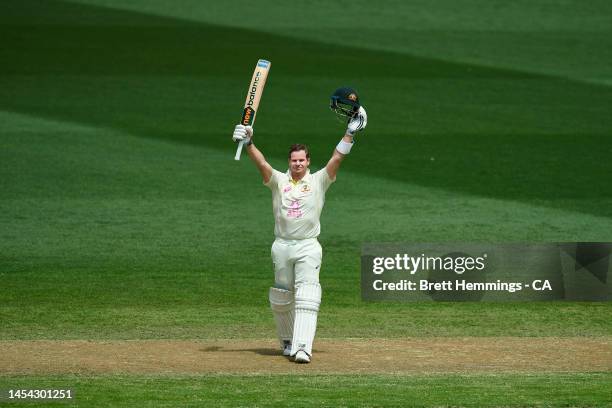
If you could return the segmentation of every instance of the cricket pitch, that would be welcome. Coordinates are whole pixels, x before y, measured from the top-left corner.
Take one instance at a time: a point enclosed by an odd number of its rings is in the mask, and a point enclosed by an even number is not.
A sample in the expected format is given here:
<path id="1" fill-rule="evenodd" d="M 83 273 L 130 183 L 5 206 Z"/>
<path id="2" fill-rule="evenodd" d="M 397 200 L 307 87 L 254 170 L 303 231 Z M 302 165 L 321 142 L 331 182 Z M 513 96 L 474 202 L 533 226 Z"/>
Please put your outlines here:
<path id="1" fill-rule="evenodd" d="M 283 357 L 276 343 L 271 340 L 138 340 L 114 341 L 60 340 L 0 341 L 0 375 L 31 374 L 200 374 L 330 373 L 373 374 L 416 373 L 534 372 L 612 372 L 612 337 L 485 337 L 443 338 L 430 338 L 317 340 L 315 344 L 312 363 L 307 365 L 298 365 Z"/>

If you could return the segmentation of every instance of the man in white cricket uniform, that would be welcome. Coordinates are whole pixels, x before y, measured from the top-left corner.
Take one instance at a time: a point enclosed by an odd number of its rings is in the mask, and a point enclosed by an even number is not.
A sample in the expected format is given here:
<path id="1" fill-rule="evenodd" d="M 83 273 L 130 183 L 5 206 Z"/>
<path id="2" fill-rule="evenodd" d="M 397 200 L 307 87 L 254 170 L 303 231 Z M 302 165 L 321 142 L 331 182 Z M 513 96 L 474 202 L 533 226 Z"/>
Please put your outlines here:
<path id="1" fill-rule="evenodd" d="M 284 355 L 294 357 L 296 363 L 306 363 L 310 362 L 322 292 L 319 280 L 322 255 L 322 249 L 317 239 L 320 232 L 319 218 L 324 204 L 326 191 L 335 180 L 336 174 L 343 159 L 350 151 L 355 133 L 364 128 L 367 123 L 367 115 L 361 106 L 355 117 L 349 121 L 347 132 L 338 144 L 325 168 L 313 173 L 309 171 L 310 157 L 308 149 L 305 145 L 297 144 L 290 147 L 288 160 L 289 168 L 286 173 L 275 170 L 268 164 L 263 155 L 252 142 L 253 130 L 250 126 L 237 125 L 232 139 L 237 142 L 244 140 L 248 154 L 261 173 L 264 183 L 272 192 L 273 210 L 275 221 L 275 240 L 272 246 L 272 257 L 275 275 L 275 285 L 269 290 L 269 300 L 275 318 L 279 340 Z"/>

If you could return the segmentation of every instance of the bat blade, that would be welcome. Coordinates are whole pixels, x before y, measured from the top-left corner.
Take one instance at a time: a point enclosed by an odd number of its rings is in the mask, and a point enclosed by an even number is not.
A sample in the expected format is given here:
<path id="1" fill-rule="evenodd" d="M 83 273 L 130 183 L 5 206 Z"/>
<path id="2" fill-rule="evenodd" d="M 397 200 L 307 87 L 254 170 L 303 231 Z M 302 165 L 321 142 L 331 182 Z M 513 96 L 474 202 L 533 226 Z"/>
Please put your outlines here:
<path id="1" fill-rule="evenodd" d="M 257 63 L 250 83 L 245 102 L 242 118 L 240 123 L 245 126 L 253 126 L 268 75 L 271 66 L 271 62 L 261 58 Z M 240 160 L 240 157 L 244 142 L 241 141 L 238 145 L 235 157 L 235 160 Z"/>

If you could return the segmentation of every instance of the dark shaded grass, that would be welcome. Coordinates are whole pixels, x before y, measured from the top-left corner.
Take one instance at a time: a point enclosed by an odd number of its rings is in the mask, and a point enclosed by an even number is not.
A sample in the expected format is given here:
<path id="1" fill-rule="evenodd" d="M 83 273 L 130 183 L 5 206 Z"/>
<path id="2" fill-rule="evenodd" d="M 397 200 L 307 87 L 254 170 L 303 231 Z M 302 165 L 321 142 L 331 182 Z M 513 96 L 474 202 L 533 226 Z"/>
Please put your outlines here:
<path id="1" fill-rule="evenodd" d="M 131 12 L 52 1 L 47 2 L 27 1 L 2 4 L 0 105 L 3 109 L 122 130 L 138 135 L 230 150 L 227 135 L 239 116 L 246 84 L 255 61 L 263 56 L 273 61 L 273 68 L 256 129 L 261 148 L 274 160 L 285 157 L 285 146 L 297 140 L 309 142 L 316 157 L 326 158 L 330 149 L 330 137 L 342 131 L 328 124 L 327 96 L 336 85 L 356 85 L 370 114 L 370 125 L 346 168 L 357 172 L 464 193 L 522 201 L 605 216 L 611 216 L 610 142 L 612 89 L 547 76 L 343 46 L 332 45 L 240 29 L 189 22 Z"/>

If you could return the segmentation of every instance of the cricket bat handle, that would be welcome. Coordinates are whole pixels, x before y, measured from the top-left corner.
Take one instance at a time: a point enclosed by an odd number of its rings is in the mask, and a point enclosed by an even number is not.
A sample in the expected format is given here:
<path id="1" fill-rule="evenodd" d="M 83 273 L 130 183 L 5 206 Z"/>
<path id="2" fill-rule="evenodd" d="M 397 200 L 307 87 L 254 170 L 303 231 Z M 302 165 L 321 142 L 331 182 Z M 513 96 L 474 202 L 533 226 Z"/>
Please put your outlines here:
<path id="1" fill-rule="evenodd" d="M 244 144 L 244 142 L 242 139 L 238 144 L 238 145 L 234 159 L 237 161 L 239 161 L 241 156 L 241 152 Z"/>

